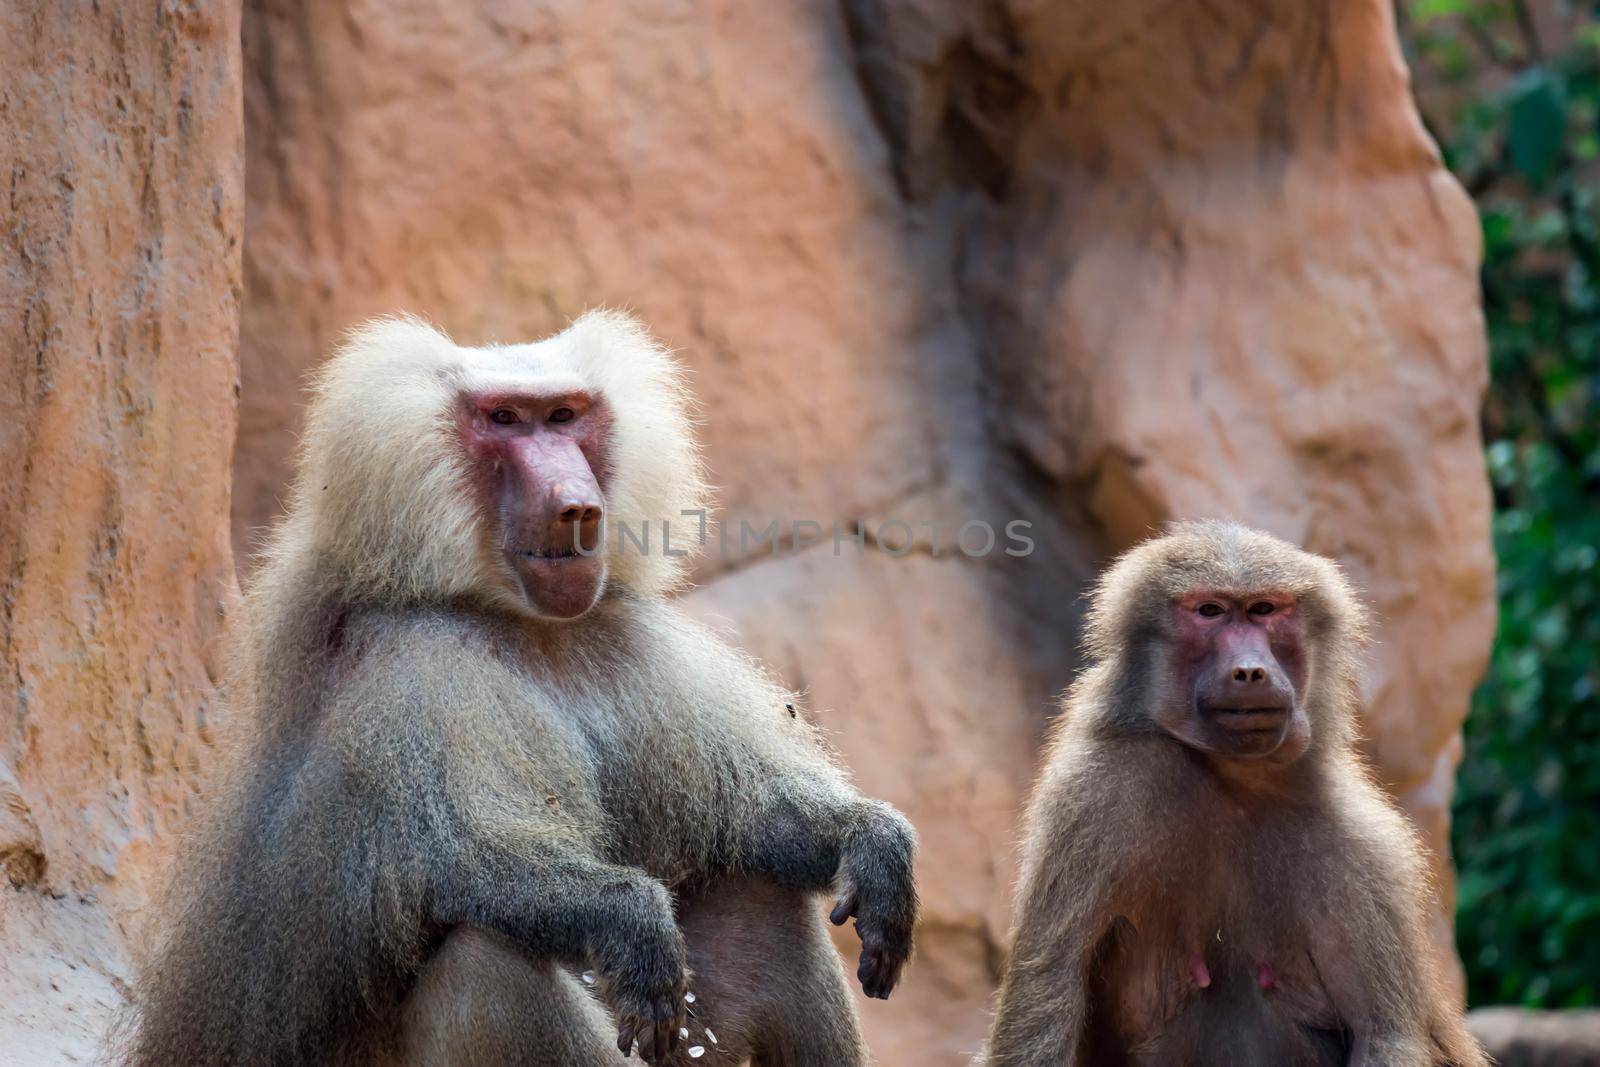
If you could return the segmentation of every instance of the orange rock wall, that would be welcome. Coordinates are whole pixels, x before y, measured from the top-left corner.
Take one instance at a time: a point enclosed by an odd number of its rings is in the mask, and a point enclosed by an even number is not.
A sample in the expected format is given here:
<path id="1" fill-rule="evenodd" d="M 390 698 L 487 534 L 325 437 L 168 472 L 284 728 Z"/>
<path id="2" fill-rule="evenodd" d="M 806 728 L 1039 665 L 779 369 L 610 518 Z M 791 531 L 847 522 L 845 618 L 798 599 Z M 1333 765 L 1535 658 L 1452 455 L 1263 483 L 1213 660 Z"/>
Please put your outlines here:
<path id="1" fill-rule="evenodd" d="M 632 306 L 692 365 L 724 522 L 816 521 L 823 544 L 776 555 L 709 554 L 686 600 L 801 688 L 865 788 L 902 806 L 922 831 L 926 918 L 910 979 L 892 1001 L 862 1006 L 881 1063 L 956 1065 L 979 1041 L 1007 935 L 1015 824 L 1054 695 L 1072 676 L 1082 585 L 1104 558 L 1170 516 L 1231 514 L 1342 558 L 1379 611 L 1368 730 L 1382 774 L 1442 851 L 1458 727 L 1493 629 L 1487 491 L 1474 421 L 1485 376 L 1474 214 L 1419 127 L 1384 0 L 1062 3 L 986 0 L 447 2 L 256 0 L 243 15 L 245 278 L 233 540 L 241 554 L 276 512 L 298 417 L 300 377 L 353 321 L 397 309 L 425 313 L 465 342 L 539 337 L 598 302 Z M 153 156 L 130 156 L 139 132 L 110 127 L 124 155 L 105 187 L 152 187 L 179 200 L 152 218 L 142 199 L 107 205 L 95 224 L 164 232 L 162 272 L 104 250 L 84 277 L 128 278 L 97 307 L 184 298 L 186 317 L 142 345 L 134 381 L 116 386 L 122 362 L 74 362 L 98 408 L 93 433 L 125 443 L 107 478 L 149 478 L 117 506 L 165 509 L 169 530 L 125 541 L 118 564 L 165 552 L 166 582 L 119 574 L 109 590 L 37 564 L 37 590 L 71 588 L 71 609 L 131 622 L 95 643 L 36 624 L 61 607 L 29 607 L 35 653 L 112 658 L 99 674 L 0 743 L 0 857 L 18 839 L 55 879 L 77 853 L 56 819 L 86 819 L 116 841 L 163 841 L 179 815 L 209 681 L 203 667 L 228 560 L 217 537 L 231 414 L 235 186 L 210 197 L 238 147 L 229 23 L 206 15 L 177 51 L 144 45 L 147 80 L 181 59 L 160 93 L 134 100 L 137 131 L 175 117 Z M 22 909 L 0 910 L 0 945 L 25 945 L 23 984 L 61 953 L 56 911 L 121 916 L 120 904 L 52 902 L 32 875 Z M 67 104 L 40 88 L 31 113 L 0 109 L 0 131 L 32 138 L 25 159 L 90 149 L 60 129 Z M 1032 556 L 968 558 L 950 546 L 965 520 L 1031 521 Z M 165 22 L 73 23 L 28 16 L 97 61 Z M 189 466 L 158 467 L 122 412 L 148 390 L 183 407 L 157 406 Z M 123 847 L 117 864 L 84 864 L 90 893 L 136 905 L 155 850 Z M 87 552 L 102 519 L 55 459 L 48 490 L 83 522 L 50 534 L 52 551 Z M 36 255 L 15 267 L 62 307 L 89 291 Z M 78 953 L 97 976 L 125 973 L 120 931 Z M 0 507 L 0 553 L 44 510 Z M 176 689 L 142 689 L 151 647 L 172 660 Z M 65 1007 L 35 983 L 24 1029 Z M 831 524 L 871 531 L 866 548 L 832 544 Z M 190 180 L 180 188 L 161 154 L 183 143 Z M 21 51 L 47 81 L 63 62 L 31 44 Z M 36 374 L 30 346 L 7 365 L 21 384 Z M 0 429 L 49 426 L 37 403 Z M 156 756 L 116 765 L 144 736 Z M 81 90 L 99 106 L 100 65 Z M 95 730 L 113 738 L 83 766 Z"/>
<path id="2" fill-rule="evenodd" d="M 725 522 L 911 523 L 914 551 L 819 547 L 772 557 L 704 560 L 690 602 L 800 686 L 866 788 L 901 805 L 922 830 L 927 914 L 919 961 L 896 999 L 862 1008 L 883 1063 L 956 1064 L 979 1041 L 1008 926 L 1014 824 L 1053 696 L 1071 675 L 1081 584 L 1102 558 L 1171 516 L 1234 515 L 1344 559 L 1382 618 L 1369 685 L 1372 748 L 1384 776 L 1442 851 L 1459 727 L 1493 624 L 1487 495 L 1475 419 L 1485 376 L 1474 210 L 1443 168 L 1413 109 L 1387 3 L 1068 4 L 885 1 L 412 6 L 388 18 L 372 3 L 262 3 L 246 14 L 249 227 L 236 545 L 273 515 L 296 419 L 296 381 L 349 322 L 388 310 L 422 311 L 467 342 L 542 336 L 596 302 L 632 306 L 694 367 Z M 1033 521 L 1034 556 L 969 560 L 948 550 L 955 527 L 972 518 Z M 922 521 L 946 522 L 938 557 Z"/>
<path id="3" fill-rule="evenodd" d="M 8 3 L 0 14 L 0 274 L 0 730 L 0 1061 L 12 1067 L 88 1062 L 129 970 L 127 936 L 162 869 L 209 745 L 207 719 L 215 714 L 216 642 L 234 582 L 227 519 L 235 422 L 243 201 L 241 69 L 237 5 Z"/>

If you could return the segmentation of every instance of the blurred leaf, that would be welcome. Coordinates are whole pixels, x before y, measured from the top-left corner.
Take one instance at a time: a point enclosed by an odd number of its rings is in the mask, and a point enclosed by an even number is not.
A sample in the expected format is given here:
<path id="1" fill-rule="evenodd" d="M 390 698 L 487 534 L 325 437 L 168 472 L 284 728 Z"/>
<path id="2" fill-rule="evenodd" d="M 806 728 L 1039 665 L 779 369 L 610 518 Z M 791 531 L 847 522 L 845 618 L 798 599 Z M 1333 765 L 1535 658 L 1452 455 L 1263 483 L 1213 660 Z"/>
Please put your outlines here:
<path id="1" fill-rule="evenodd" d="M 1563 152 L 1566 126 L 1565 97 L 1558 80 L 1544 70 L 1535 70 L 1515 96 L 1511 111 L 1508 145 L 1513 164 L 1537 190 L 1544 186 Z"/>
<path id="2" fill-rule="evenodd" d="M 1410 7 L 1412 17 L 1420 24 L 1435 19 L 1464 12 L 1470 7 L 1470 0 L 1417 0 Z"/>
<path id="3" fill-rule="evenodd" d="M 1492 530 L 1498 562 L 1499 625 L 1488 671 L 1467 720 L 1453 816 L 1452 847 L 1459 873 L 1457 936 L 1473 1004 L 1508 1002 L 1540 1007 L 1595 1006 L 1600 992 L 1600 288 L 1600 185 L 1593 160 L 1600 158 L 1600 35 L 1593 3 L 1558 10 L 1571 24 L 1545 41 L 1555 49 L 1535 63 L 1509 3 L 1474 0 L 1439 5 L 1410 2 L 1406 45 L 1418 72 L 1417 92 L 1430 129 L 1440 132 L 1445 160 L 1476 191 L 1482 223 L 1484 312 L 1490 341 L 1490 382 L 1482 427 L 1495 506 Z M 1472 70 L 1451 72 L 1439 58 L 1465 54 Z"/>

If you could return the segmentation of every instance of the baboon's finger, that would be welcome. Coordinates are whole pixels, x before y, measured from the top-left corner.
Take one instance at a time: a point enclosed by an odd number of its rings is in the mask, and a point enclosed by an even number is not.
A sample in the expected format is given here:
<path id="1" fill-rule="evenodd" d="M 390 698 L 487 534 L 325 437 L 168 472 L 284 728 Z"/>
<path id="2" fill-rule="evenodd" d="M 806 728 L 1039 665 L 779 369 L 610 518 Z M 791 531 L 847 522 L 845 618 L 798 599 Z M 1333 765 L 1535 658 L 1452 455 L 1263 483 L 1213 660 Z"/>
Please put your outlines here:
<path id="1" fill-rule="evenodd" d="M 630 1055 L 635 1044 L 640 1024 L 632 1021 L 624 1021 L 619 1028 L 619 1034 L 617 1046 L 619 1050 L 625 1057 Z"/>

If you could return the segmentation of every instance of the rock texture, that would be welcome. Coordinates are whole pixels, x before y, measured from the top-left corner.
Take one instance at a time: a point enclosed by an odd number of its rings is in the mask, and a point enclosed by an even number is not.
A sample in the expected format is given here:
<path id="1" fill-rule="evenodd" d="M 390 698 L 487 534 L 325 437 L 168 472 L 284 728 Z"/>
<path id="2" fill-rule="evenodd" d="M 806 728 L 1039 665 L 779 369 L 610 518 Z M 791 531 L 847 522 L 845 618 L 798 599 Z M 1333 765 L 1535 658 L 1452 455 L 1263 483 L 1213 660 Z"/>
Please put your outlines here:
<path id="1" fill-rule="evenodd" d="M 128 940 L 189 799 L 214 699 L 213 651 L 234 577 L 226 523 L 235 417 L 243 207 L 241 73 L 235 5 L 10 3 L 0 9 L 0 171 L 6 199 L 0 227 L 0 676 L 0 1061 L 18 1067 L 88 1062 L 128 971 Z"/>
<path id="2" fill-rule="evenodd" d="M 1 657 L 19 681 L 0 706 L 0 862 L 18 889 L 0 897 L 0 1044 L 25 1064 L 71 1062 L 118 998 L 132 929 L 205 757 L 215 635 L 232 576 L 222 528 L 233 402 L 241 150 L 245 161 L 243 372 L 232 537 L 241 553 L 275 512 L 298 419 L 300 377 L 351 322 L 397 309 L 425 313 L 466 342 L 540 336 L 594 303 L 631 305 L 693 366 L 730 549 L 706 554 L 687 602 L 799 686 L 865 788 L 903 807 L 921 828 L 927 915 L 909 982 L 890 1002 L 862 1007 L 882 1064 L 958 1065 L 980 1041 L 1007 934 L 1016 819 L 1055 694 L 1072 676 L 1082 585 L 1104 558 L 1173 516 L 1233 515 L 1344 559 L 1381 616 L 1368 687 L 1372 754 L 1440 858 L 1458 730 L 1493 627 L 1487 496 L 1474 420 L 1485 377 L 1475 220 L 1416 119 L 1385 0 L 1056 3 L 998 0 L 408 2 L 255 0 L 243 16 L 244 148 L 239 145 L 237 14 L 227 6 L 103 4 L 72 16 L 38 5 L 0 15 L 0 130 L 11 187 L 0 295 L 9 329 L 0 442 L 9 482 L 0 507 Z M 967 555 L 953 543 L 964 522 L 1030 522 L 1031 555 Z M 759 530 L 786 522 L 781 551 L 738 550 L 740 524 Z"/>
<path id="3" fill-rule="evenodd" d="M 773 518 L 868 530 L 867 546 L 709 555 L 688 600 L 802 688 L 865 787 L 900 804 L 922 828 L 928 906 L 920 956 L 902 993 L 863 1012 L 884 1064 L 957 1064 L 978 1043 L 1007 930 L 1014 824 L 1053 695 L 1071 676 L 1081 584 L 1103 558 L 1172 516 L 1233 515 L 1344 559 L 1381 617 L 1369 683 L 1371 751 L 1434 849 L 1446 887 L 1445 826 L 1458 729 L 1493 627 L 1487 491 L 1474 421 L 1486 375 L 1473 208 L 1445 172 L 1414 111 L 1388 5 L 1380 0 L 1092 4 L 941 0 L 739 4 L 688 0 L 531 4 L 262 1 L 246 12 L 248 237 L 235 543 L 242 548 L 274 513 L 298 416 L 297 380 L 349 323 L 398 308 L 425 313 L 466 342 L 541 336 L 597 302 L 631 305 L 693 365 L 725 522 L 761 529 Z M 971 518 L 1032 521 L 1032 556 L 968 558 L 950 547 L 955 527 Z"/>
<path id="4" fill-rule="evenodd" d="M 1471 1012 L 1468 1021 L 1471 1029 L 1499 1067 L 1593 1067 L 1600 1062 L 1600 1010 L 1582 1010 L 1539 1012 L 1510 1007 L 1499 1007 Z"/>

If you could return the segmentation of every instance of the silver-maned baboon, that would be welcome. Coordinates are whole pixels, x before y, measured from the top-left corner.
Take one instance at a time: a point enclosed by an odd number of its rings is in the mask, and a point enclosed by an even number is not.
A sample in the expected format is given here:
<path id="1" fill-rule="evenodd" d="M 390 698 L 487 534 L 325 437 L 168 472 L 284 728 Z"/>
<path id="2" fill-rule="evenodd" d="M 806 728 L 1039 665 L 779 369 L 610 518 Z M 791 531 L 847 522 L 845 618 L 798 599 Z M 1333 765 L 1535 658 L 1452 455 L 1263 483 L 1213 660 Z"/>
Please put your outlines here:
<path id="1" fill-rule="evenodd" d="M 1091 664 L 1067 693 L 1029 809 L 1015 938 L 987 1053 L 990 1067 L 1078 1065 L 1460 1067 L 1485 1063 L 1439 976 L 1425 930 L 1429 892 L 1418 843 L 1401 814 L 1379 793 L 1358 758 L 1354 735 L 1363 611 L 1336 565 L 1270 536 L 1229 523 L 1187 523 L 1129 552 L 1109 570 L 1094 595 L 1086 641 Z"/>
<path id="2" fill-rule="evenodd" d="M 595 312 L 540 344 L 463 348 L 416 320 L 379 320 L 352 335 L 317 378 L 291 501 L 248 594 L 249 632 L 237 655 L 234 716 L 246 724 L 207 820 L 187 849 L 163 936 L 140 979 L 126 1053 L 138 1067 L 346 1064 L 588 1067 L 621 1062 L 633 1047 L 649 1061 L 845 1066 L 866 1060 L 841 966 L 825 935 L 817 895 L 836 892 L 835 922 L 854 916 L 862 944 L 859 978 L 869 996 L 887 997 L 909 954 L 916 910 L 910 825 L 888 805 L 862 798 L 788 706 L 796 698 L 668 602 L 705 493 L 679 375 L 673 360 L 629 317 Z M 677 524 L 671 545 L 661 544 L 663 519 Z"/>

